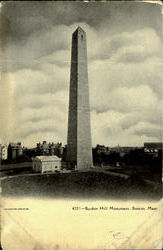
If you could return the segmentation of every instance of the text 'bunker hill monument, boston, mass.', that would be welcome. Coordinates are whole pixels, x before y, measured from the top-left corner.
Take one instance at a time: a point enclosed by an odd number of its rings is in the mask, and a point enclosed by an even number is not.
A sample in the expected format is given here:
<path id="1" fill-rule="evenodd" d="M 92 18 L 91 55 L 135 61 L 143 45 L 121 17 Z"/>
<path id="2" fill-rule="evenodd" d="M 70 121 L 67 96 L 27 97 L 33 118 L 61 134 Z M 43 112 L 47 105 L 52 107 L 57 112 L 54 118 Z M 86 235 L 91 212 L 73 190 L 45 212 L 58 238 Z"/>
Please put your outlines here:
<path id="1" fill-rule="evenodd" d="M 71 73 L 70 80 L 69 108 L 68 126 L 67 147 L 67 161 L 68 165 L 77 167 L 77 169 L 83 169 L 92 167 L 93 163 L 92 162 L 92 151 L 91 138 L 90 115 L 89 94 L 88 81 L 87 58 L 86 33 L 81 27 L 78 27 L 72 35 Z"/>

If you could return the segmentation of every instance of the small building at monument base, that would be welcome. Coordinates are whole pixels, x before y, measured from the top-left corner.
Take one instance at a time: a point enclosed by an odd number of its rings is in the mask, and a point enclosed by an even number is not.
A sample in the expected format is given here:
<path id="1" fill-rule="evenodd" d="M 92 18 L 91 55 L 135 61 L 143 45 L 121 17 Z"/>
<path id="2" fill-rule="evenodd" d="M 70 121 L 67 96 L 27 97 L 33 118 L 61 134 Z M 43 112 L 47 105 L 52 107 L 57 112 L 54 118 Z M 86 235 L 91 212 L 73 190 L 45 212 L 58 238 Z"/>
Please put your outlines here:
<path id="1" fill-rule="evenodd" d="M 36 156 L 36 157 L 32 159 L 32 168 L 34 172 L 40 173 L 53 172 L 60 171 L 61 169 L 61 159 L 59 157 L 55 156 Z"/>

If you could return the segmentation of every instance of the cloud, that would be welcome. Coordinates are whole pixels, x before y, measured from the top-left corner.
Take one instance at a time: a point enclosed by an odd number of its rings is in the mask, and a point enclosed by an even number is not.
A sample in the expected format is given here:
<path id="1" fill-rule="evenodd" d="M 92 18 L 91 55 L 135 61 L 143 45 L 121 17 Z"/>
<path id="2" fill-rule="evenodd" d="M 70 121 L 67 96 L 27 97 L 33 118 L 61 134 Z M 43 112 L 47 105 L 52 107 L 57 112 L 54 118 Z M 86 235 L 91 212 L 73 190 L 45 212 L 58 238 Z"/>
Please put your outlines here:
<path id="1" fill-rule="evenodd" d="M 102 89 L 103 95 L 102 94 L 101 96 L 99 91 L 97 95 L 96 93 L 96 99 L 94 98 L 92 106 L 93 105 L 94 106 L 96 110 L 101 111 L 110 109 L 119 111 L 120 112 L 127 112 L 125 113 L 138 111 L 140 112 L 143 110 L 147 110 L 156 105 L 157 105 L 157 98 L 149 86 L 145 86 L 141 85 L 142 86 L 128 88 L 126 87 L 121 87 L 115 88 L 109 92 L 104 93 Z"/>
<path id="2" fill-rule="evenodd" d="M 47 30 L 40 29 L 32 33 L 26 38 L 21 38 L 20 41 L 13 41 L 7 44 L 5 48 L 5 52 L 6 68 L 3 70 L 15 71 L 26 68 L 34 68 L 39 69 L 44 62 L 44 60 L 48 63 L 52 63 L 56 62 L 57 63 L 61 62 L 70 61 L 71 39 L 72 32 L 79 26 L 81 26 L 87 31 L 93 33 L 93 29 L 88 24 L 84 23 L 73 23 L 71 26 L 63 25 L 50 26 Z"/>
<path id="3" fill-rule="evenodd" d="M 55 93 L 55 92 L 69 87 L 69 68 L 64 67 L 60 67 L 54 64 L 45 64 L 43 65 L 42 65 L 40 70 L 27 69 L 23 69 L 12 73 L 12 77 L 13 81 L 15 84 L 15 90 L 14 92 L 15 96 L 19 96 L 19 97 L 27 95 L 33 95 L 51 93 Z"/>
<path id="4" fill-rule="evenodd" d="M 91 101 L 93 106 L 97 105 L 98 107 L 98 103 L 96 100 L 96 94 L 99 101 L 100 106 L 100 100 L 104 96 L 102 102 L 107 102 L 107 97 L 114 88 L 123 88 L 121 87 L 134 88 L 140 86 L 149 86 L 159 99 L 161 99 L 162 87 L 162 80 L 161 66 L 162 64 L 160 59 L 156 57 L 151 57 L 143 62 L 135 63 L 124 63 L 114 62 L 114 63 L 110 60 L 96 60 L 89 65 L 90 92 L 92 93 Z"/>
<path id="5" fill-rule="evenodd" d="M 124 34 L 124 35 L 123 39 L 127 41 L 127 46 L 123 46 L 123 48 L 118 49 L 117 54 L 118 54 L 117 59 L 117 61 L 124 62 L 140 62 L 151 56 L 156 55 L 160 56 L 160 55 L 162 48 L 160 39 L 154 30 L 147 28 L 145 28 L 129 34 Z"/>
<path id="6" fill-rule="evenodd" d="M 32 109 L 36 110 L 39 109 L 41 110 L 41 108 L 46 107 L 52 106 L 53 108 L 53 109 L 57 107 L 62 111 L 63 111 L 66 105 L 67 108 L 68 98 L 68 91 L 64 90 L 65 91 L 59 91 L 59 90 L 55 92 L 57 93 L 45 93 L 43 96 L 35 93 L 35 94 L 24 96 L 22 97 L 21 101 L 23 108 Z"/>
<path id="7" fill-rule="evenodd" d="M 68 66 L 69 68 L 71 59 L 70 53 L 70 49 L 68 50 L 61 49 L 63 50 L 59 50 L 52 53 L 46 56 L 41 57 L 40 59 L 41 63 L 45 63 L 46 62 L 52 64 L 56 64 L 58 66 L 63 67 L 61 66 L 65 67 Z"/>
<path id="8" fill-rule="evenodd" d="M 38 134 L 40 136 L 41 133 L 41 138 L 43 139 L 48 137 L 49 140 L 53 140 L 49 138 L 49 133 L 54 139 L 56 138 L 60 139 L 63 143 L 65 140 L 67 129 L 67 118 L 68 118 L 67 114 L 68 108 L 58 105 L 52 103 L 54 102 L 49 102 L 49 105 L 45 105 L 39 109 L 29 108 L 26 107 L 21 115 L 15 124 L 15 133 L 14 136 L 16 138 L 20 138 L 24 140 L 26 140 L 33 135 L 33 136 L 39 140 Z M 19 129 L 16 129 L 18 125 L 19 123 Z"/>
<path id="9" fill-rule="evenodd" d="M 161 52 L 162 46 L 160 38 L 156 32 L 156 31 L 149 27 L 145 27 L 145 28 L 128 32 L 124 32 L 118 33 L 111 35 L 107 31 L 104 35 L 100 32 L 93 34 L 90 33 L 89 37 L 90 41 L 89 54 L 90 58 L 99 59 L 97 60 L 104 59 L 109 59 L 114 62 L 116 61 L 121 62 L 138 62 L 144 60 L 150 56 L 155 55 L 159 56 Z"/>
<path id="10" fill-rule="evenodd" d="M 156 138 L 156 140 L 159 140 L 160 142 L 161 136 L 160 126 L 156 124 L 151 124 L 147 122 L 139 122 L 138 124 L 130 128 L 130 133 L 135 134 L 139 136 L 143 136 L 150 137 L 152 136 Z"/>
<path id="11" fill-rule="evenodd" d="M 120 144 L 122 146 L 134 146 L 132 145 L 138 146 L 142 146 L 145 141 L 161 141 L 160 126 L 159 124 L 152 124 L 149 122 L 143 121 L 143 116 L 142 118 L 142 122 L 140 119 L 139 121 L 139 116 L 134 113 L 135 114 L 132 113 L 133 117 L 135 115 L 135 120 L 129 120 L 133 122 L 132 123 L 128 122 L 130 123 L 129 127 L 123 127 L 123 123 L 125 120 L 127 125 L 128 125 L 127 120 L 129 115 L 112 110 L 102 113 L 97 113 L 94 111 L 91 112 L 92 122 L 91 124 L 93 136 L 92 141 L 93 141 L 93 145 L 96 145 L 100 140 L 101 144 L 113 146 Z M 98 125 L 101 124 L 101 126 Z"/>

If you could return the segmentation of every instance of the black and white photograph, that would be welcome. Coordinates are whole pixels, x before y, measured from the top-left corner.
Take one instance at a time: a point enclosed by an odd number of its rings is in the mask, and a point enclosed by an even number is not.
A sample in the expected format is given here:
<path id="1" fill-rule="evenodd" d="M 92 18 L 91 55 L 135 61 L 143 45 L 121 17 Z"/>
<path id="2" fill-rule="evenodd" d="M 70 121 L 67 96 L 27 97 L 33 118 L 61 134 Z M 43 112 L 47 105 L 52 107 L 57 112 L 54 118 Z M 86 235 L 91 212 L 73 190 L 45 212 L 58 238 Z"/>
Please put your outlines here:
<path id="1" fill-rule="evenodd" d="M 162 239 L 160 204 L 162 197 L 162 79 L 162 5 L 160 1 L 4 1 L 0 5 L 0 94 L 0 167 L 2 232 L 1 237 L 2 249 L 81 249 L 162 249 Z"/>

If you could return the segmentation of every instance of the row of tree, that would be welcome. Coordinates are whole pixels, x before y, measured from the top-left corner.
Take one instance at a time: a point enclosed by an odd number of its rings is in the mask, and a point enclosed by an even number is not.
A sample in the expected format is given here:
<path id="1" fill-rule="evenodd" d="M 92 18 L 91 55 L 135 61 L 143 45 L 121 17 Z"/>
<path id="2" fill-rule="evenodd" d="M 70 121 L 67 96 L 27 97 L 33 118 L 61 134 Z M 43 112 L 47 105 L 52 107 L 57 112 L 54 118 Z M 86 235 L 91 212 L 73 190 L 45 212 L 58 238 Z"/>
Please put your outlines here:
<path id="1" fill-rule="evenodd" d="M 148 167 L 148 168 L 157 172 L 160 172 L 162 167 L 162 154 L 160 150 L 158 157 L 157 155 L 157 157 L 151 154 L 145 153 L 143 149 L 138 149 L 132 150 L 122 156 L 117 152 L 110 152 L 109 154 L 101 153 L 97 153 L 97 152 L 94 148 L 93 151 L 93 163 L 99 165 L 103 164 L 106 165 L 114 165 L 118 162 L 121 165 L 139 166 L 143 166 Z"/>

